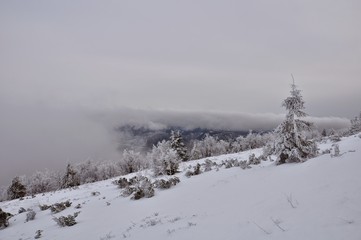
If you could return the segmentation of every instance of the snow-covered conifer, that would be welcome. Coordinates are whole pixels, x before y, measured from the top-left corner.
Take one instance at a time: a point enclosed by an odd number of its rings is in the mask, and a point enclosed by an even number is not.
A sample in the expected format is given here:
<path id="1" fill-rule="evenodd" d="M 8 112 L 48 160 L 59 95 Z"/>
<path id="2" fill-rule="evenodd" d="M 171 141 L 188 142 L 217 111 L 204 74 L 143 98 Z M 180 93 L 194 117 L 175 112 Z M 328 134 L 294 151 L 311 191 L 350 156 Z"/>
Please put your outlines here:
<path id="1" fill-rule="evenodd" d="M 286 119 L 275 129 L 276 136 L 275 145 L 275 152 L 278 157 L 276 163 L 280 164 L 292 162 L 302 162 L 316 155 L 316 144 L 312 141 L 307 139 L 304 132 L 311 131 L 312 123 L 305 121 L 301 119 L 307 115 L 303 110 L 305 108 L 303 99 L 300 90 L 299 91 L 294 83 L 291 86 L 291 95 L 284 100 L 282 105 L 287 109 Z"/>
<path id="2" fill-rule="evenodd" d="M 25 185 L 22 182 L 19 177 L 15 177 L 12 181 L 12 183 L 9 187 L 7 191 L 8 198 L 12 200 L 13 199 L 15 199 L 20 198 L 25 196 L 27 192 Z"/>
<path id="3" fill-rule="evenodd" d="M 327 137 L 327 133 L 326 129 L 323 129 L 321 133 L 322 138 L 323 137 Z"/>
<path id="4" fill-rule="evenodd" d="M 349 135 L 351 135 L 355 134 L 359 132 L 361 132 L 361 111 L 359 117 L 355 117 L 355 118 L 351 120 L 351 126 L 349 131 Z"/>
<path id="5" fill-rule="evenodd" d="M 189 160 L 189 157 L 187 153 L 187 149 L 186 148 L 181 134 L 180 131 L 171 131 L 170 142 L 171 142 L 171 146 L 177 153 L 177 154 L 182 161 L 186 161 Z"/>
<path id="6" fill-rule="evenodd" d="M 62 183 L 61 187 L 64 188 L 74 187 L 80 185 L 80 182 L 79 177 L 77 172 L 70 163 L 67 166 L 65 175 L 63 176 Z"/>

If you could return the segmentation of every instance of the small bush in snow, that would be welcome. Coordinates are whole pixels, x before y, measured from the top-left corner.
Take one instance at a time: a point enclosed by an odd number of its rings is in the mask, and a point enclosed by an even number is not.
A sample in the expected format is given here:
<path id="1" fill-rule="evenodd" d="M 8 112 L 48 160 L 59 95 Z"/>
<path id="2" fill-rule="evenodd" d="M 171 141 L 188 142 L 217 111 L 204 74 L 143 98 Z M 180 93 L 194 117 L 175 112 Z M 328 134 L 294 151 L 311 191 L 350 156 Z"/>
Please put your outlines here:
<path id="1" fill-rule="evenodd" d="M 261 163 L 261 160 L 260 159 L 256 157 L 254 153 L 253 153 L 249 155 L 249 159 L 248 164 L 251 165 L 257 165 Z"/>
<path id="2" fill-rule="evenodd" d="M 43 230 L 37 230 L 35 234 L 36 234 L 34 238 L 37 239 L 41 238 Z"/>
<path id="3" fill-rule="evenodd" d="M 154 189 L 152 184 L 148 178 L 144 178 L 139 184 L 134 193 L 134 194 L 131 199 L 133 200 L 137 200 L 143 198 L 143 197 L 148 198 L 150 198 L 154 196 Z"/>
<path id="4" fill-rule="evenodd" d="M 197 165 L 193 167 L 193 171 L 190 170 L 185 173 L 185 176 L 190 177 L 195 175 L 199 175 L 201 172 L 200 168 L 201 166 L 198 162 Z"/>
<path id="5" fill-rule="evenodd" d="M 144 179 L 146 179 L 146 177 L 142 176 L 135 176 L 131 178 L 130 177 L 129 182 L 132 186 L 133 185 L 139 182 Z"/>
<path id="6" fill-rule="evenodd" d="M 53 214 L 58 213 L 64 210 L 68 207 L 70 207 L 72 203 L 69 200 L 65 202 L 56 203 L 54 204 L 50 207 L 51 211 Z"/>
<path id="7" fill-rule="evenodd" d="M 185 176 L 189 178 L 189 177 L 193 176 L 193 171 L 189 170 L 185 173 Z"/>
<path id="8" fill-rule="evenodd" d="M 240 168 L 245 169 L 250 168 L 250 167 L 246 160 L 242 161 L 240 161 L 239 164 Z"/>
<path id="9" fill-rule="evenodd" d="M 259 160 L 263 161 L 267 161 L 267 158 L 268 156 L 264 154 L 262 154 L 258 157 L 259 159 Z"/>
<path id="10" fill-rule="evenodd" d="M 155 188 L 164 189 L 168 189 L 172 187 L 173 186 L 174 186 L 180 182 L 179 178 L 178 177 L 174 177 L 168 180 L 160 179 L 161 180 L 156 180 L 153 184 Z"/>
<path id="11" fill-rule="evenodd" d="M 26 212 L 26 209 L 22 207 L 21 207 L 18 212 L 20 214 Z"/>
<path id="12" fill-rule="evenodd" d="M 40 210 L 43 211 L 44 211 L 50 208 L 51 206 L 45 204 L 43 205 L 39 205 Z"/>
<path id="13" fill-rule="evenodd" d="M 325 149 L 327 150 L 323 150 L 321 154 L 330 154 L 331 152 L 331 150 L 329 149 Z"/>
<path id="14" fill-rule="evenodd" d="M 54 217 L 53 220 L 61 227 L 69 226 L 73 226 L 73 225 L 77 224 L 76 220 L 75 220 L 77 216 L 78 216 L 80 212 L 76 212 L 72 215 L 64 216 L 62 216 L 58 218 Z"/>
<path id="15" fill-rule="evenodd" d="M 116 180 L 116 184 L 121 188 L 125 188 L 131 185 L 131 182 L 129 181 L 125 178 L 120 178 L 117 182 Z"/>
<path id="16" fill-rule="evenodd" d="M 26 217 L 26 222 L 30 221 L 35 219 L 36 213 L 36 212 L 31 209 L 27 212 Z"/>
<path id="17" fill-rule="evenodd" d="M 332 145 L 334 146 L 333 151 L 334 149 L 334 153 L 330 156 L 334 157 L 336 157 L 340 156 L 340 152 L 339 145 L 337 144 Z"/>
<path id="18" fill-rule="evenodd" d="M 132 194 L 136 191 L 136 187 L 132 186 L 129 186 L 125 188 L 124 189 L 121 194 L 121 196 L 126 197 L 130 196 Z"/>
<path id="19" fill-rule="evenodd" d="M 339 134 L 336 133 L 334 134 L 329 137 L 332 142 L 337 142 L 341 141 L 341 136 L 340 138 Z"/>
<path id="20" fill-rule="evenodd" d="M 227 169 L 233 167 L 232 163 L 231 162 L 227 160 L 227 161 L 224 162 L 225 168 Z"/>
<path id="21" fill-rule="evenodd" d="M 163 222 L 159 219 L 150 219 L 146 221 L 146 225 L 142 225 L 140 226 L 144 228 L 148 227 L 152 227 L 162 223 Z"/>
<path id="22" fill-rule="evenodd" d="M 8 227 L 9 223 L 8 221 L 10 217 L 14 216 L 13 215 L 9 213 L 2 211 L 1 207 L 0 209 L 0 228 L 4 227 Z"/>
<path id="23" fill-rule="evenodd" d="M 100 192 L 96 191 L 95 191 L 90 194 L 93 196 L 99 196 L 100 194 Z"/>
<path id="24" fill-rule="evenodd" d="M 228 159 L 230 160 L 226 160 L 222 162 L 222 165 L 224 165 L 226 169 L 234 167 L 238 167 L 239 165 L 239 161 L 238 163 L 237 159 Z"/>
<path id="25" fill-rule="evenodd" d="M 201 170 L 200 169 L 201 166 L 198 162 L 197 164 L 194 168 L 194 175 L 198 175 L 201 174 Z"/>
<path id="26" fill-rule="evenodd" d="M 207 172 L 212 170 L 212 166 L 216 165 L 216 163 L 211 161 L 212 160 L 206 159 L 204 165 L 204 171 Z"/>
<path id="27" fill-rule="evenodd" d="M 154 188 L 165 189 L 167 189 L 175 185 L 180 182 L 179 178 L 177 177 L 173 177 L 167 180 L 161 179 L 156 180 L 153 182 L 146 177 L 142 176 L 137 176 L 127 180 L 126 178 L 122 178 L 115 183 L 121 187 L 124 187 L 120 196 L 127 197 L 132 195 L 131 199 L 133 200 L 137 200 L 143 198 L 149 198 L 154 196 L 155 192 Z"/>
<path id="28" fill-rule="evenodd" d="M 103 237 L 100 238 L 100 240 L 108 240 L 116 237 L 116 236 L 111 234 L 111 232 L 108 233 Z"/>

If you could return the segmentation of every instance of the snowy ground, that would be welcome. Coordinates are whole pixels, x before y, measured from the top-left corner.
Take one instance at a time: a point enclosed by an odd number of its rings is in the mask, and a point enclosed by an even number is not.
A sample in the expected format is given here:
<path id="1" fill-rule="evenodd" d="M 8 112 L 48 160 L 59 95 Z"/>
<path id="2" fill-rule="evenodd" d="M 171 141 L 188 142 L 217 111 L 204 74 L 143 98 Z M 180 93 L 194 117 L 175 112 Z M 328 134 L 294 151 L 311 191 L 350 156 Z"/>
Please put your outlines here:
<path id="1" fill-rule="evenodd" d="M 0 240 L 34 239 L 36 230 L 43 230 L 41 239 L 57 240 L 64 239 L 88 239 L 92 240 L 111 239 L 205 239 L 209 240 L 230 239 L 287 239 L 318 240 L 361 239 L 361 137 L 351 136 L 339 142 L 341 157 L 331 157 L 329 153 L 300 164 L 287 164 L 276 167 L 273 162 L 267 161 L 250 169 L 243 170 L 238 167 L 228 169 L 222 168 L 188 178 L 184 176 L 184 171 L 177 175 L 181 181 L 177 186 L 167 190 L 156 190 L 156 195 L 152 198 L 134 201 L 120 196 L 120 189 L 110 180 L 84 185 L 75 190 L 65 190 L 49 193 L 20 201 L 18 200 L 0 203 L 0 208 L 17 215 L 10 219 L 10 227 L 0 230 Z M 82 211 L 77 219 L 78 223 L 71 227 L 59 227 L 51 218 L 71 214 L 77 211 Z M 39 204 L 51 204 L 67 200 L 72 201 L 72 206 L 53 216 L 49 210 L 40 211 Z M 241 153 L 209 158 L 218 162 L 233 158 L 247 160 L 250 153 L 260 154 L 260 149 Z M 20 207 L 31 208 L 38 213 L 34 220 L 25 223 L 26 213 L 17 214 Z M 321 149 L 331 148 L 331 143 L 320 145 Z M 197 164 L 193 162 L 183 165 L 180 169 L 185 169 L 188 164 Z M 80 203 L 81 209 L 73 208 Z M 100 192 L 94 196 L 93 192 Z"/>

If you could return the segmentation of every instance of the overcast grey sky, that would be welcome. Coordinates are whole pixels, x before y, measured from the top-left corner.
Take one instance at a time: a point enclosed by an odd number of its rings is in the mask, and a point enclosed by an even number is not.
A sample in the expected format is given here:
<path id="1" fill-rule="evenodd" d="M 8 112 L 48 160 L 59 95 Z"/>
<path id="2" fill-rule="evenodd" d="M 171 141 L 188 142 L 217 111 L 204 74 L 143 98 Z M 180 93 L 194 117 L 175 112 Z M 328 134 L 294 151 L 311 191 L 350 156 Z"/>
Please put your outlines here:
<path id="1" fill-rule="evenodd" d="M 115 143 L 108 135 L 109 128 L 88 117 L 90 112 L 130 109 L 160 110 L 224 113 L 228 116 L 253 114 L 262 118 L 282 113 L 281 101 L 289 95 L 292 72 L 306 102 L 306 112 L 315 117 L 333 117 L 350 118 L 357 115 L 361 109 L 361 0 L 246 0 L 181 0 L 125 1 L 121 0 L 97 1 L 88 0 L 34 1 L 0 0 L 0 107 L 1 115 L 0 124 L 2 149 L 0 155 L 0 161 L 14 164 L 52 161 L 62 165 L 65 158 L 78 160 L 87 156 L 107 158 L 113 156 L 108 147 Z M 175 121 L 174 114 L 165 114 Z"/>
<path id="2" fill-rule="evenodd" d="M 13 104 L 19 104 L 32 102 L 50 105 L 77 105 L 91 108 L 118 107 L 154 108 L 188 110 L 206 110 L 260 113 L 264 112 L 281 113 L 280 101 L 288 94 L 292 72 L 306 99 L 308 114 L 320 116 L 352 117 L 360 111 L 361 93 L 361 2 L 357 0 L 301 0 L 297 1 L 281 0 L 270 1 L 210 0 L 193 0 L 113 1 L 72 0 L 52 1 L 44 0 L 34 1 L 0 0 L 0 66 L 1 100 Z"/>

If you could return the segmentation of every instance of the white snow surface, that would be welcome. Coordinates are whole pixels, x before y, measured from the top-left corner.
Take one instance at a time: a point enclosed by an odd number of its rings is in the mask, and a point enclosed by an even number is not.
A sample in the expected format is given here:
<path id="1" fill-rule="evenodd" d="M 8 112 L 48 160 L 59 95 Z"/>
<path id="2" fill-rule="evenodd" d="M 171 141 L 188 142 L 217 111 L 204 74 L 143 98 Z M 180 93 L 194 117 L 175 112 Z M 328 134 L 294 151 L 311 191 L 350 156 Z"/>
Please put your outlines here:
<path id="1" fill-rule="evenodd" d="M 276 165 L 271 161 L 263 161 L 260 165 L 244 170 L 239 167 L 215 170 L 188 178 L 184 176 L 187 166 L 202 162 L 206 159 L 181 164 L 182 172 L 176 175 L 182 180 L 179 184 L 168 190 L 157 190 L 153 198 L 134 200 L 120 196 L 121 190 L 112 183 L 113 179 L 80 186 L 78 189 L 69 189 L 38 195 L 34 198 L 29 197 L 22 201 L 16 200 L 0 203 L 0 208 L 15 215 L 11 218 L 9 227 L 0 230 L 0 240 L 34 239 L 36 230 L 43 230 L 41 239 L 57 240 L 72 239 L 102 240 L 107 239 L 158 239 L 205 239 L 209 240 L 270 239 L 284 240 L 297 239 L 304 240 L 361 239 L 361 138 L 357 135 L 341 139 L 339 143 L 341 156 L 332 158 L 328 153 L 303 163 Z M 51 204 L 71 200 L 73 206 L 53 216 L 49 210 L 40 211 L 39 204 Z M 59 227 L 52 217 L 65 216 L 81 210 L 77 220 L 77 224 L 70 227 Z M 208 158 L 217 162 L 234 158 L 247 160 L 250 153 L 261 154 L 261 148 L 240 153 Z M 17 214 L 20 207 L 33 209 L 37 214 L 34 221 L 25 222 L 26 213 Z M 326 143 L 319 146 L 321 150 L 332 148 L 332 143 Z M 81 204 L 81 209 L 74 208 L 77 204 Z M 100 192 L 96 197 L 91 192 Z M 142 173 L 150 176 L 150 171 Z"/>

